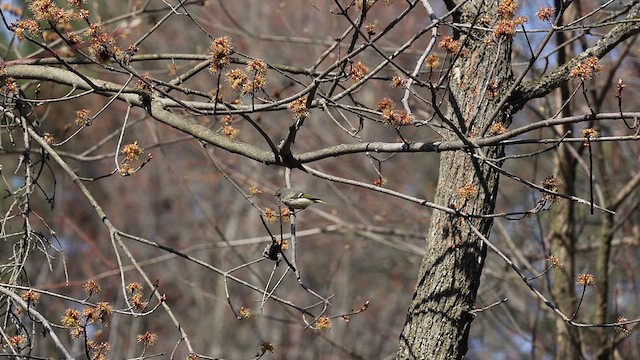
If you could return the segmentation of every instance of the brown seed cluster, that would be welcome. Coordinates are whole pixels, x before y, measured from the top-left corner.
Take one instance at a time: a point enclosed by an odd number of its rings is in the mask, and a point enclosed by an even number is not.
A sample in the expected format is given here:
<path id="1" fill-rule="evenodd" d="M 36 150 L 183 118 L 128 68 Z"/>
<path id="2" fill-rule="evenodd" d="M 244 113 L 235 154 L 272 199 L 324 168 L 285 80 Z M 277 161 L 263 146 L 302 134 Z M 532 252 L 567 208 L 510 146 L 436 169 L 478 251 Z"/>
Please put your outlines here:
<path id="1" fill-rule="evenodd" d="M 360 61 L 359 61 L 354 65 L 353 65 L 351 69 L 350 76 L 353 81 L 358 81 L 364 78 L 369 71 L 369 69 Z"/>
<path id="2" fill-rule="evenodd" d="M 143 287 L 140 283 L 136 282 L 132 282 L 127 285 L 127 289 L 129 292 L 130 297 L 129 298 L 129 302 L 133 308 L 139 311 L 142 311 L 146 309 L 148 305 L 148 301 L 144 300 Z"/>
<path id="3" fill-rule="evenodd" d="M 528 22 L 528 17 L 524 16 L 518 16 L 520 17 L 506 19 L 502 19 L 498 21 L 494 28 L 494 37 L 497 39 L 509 39 L 516 35 L 516 27 L 525 23 Z"/>
<path id="4" fill-rule="evenodd" d="M 76 116 L 74 121 L 76 125 L 80 126 L 84 125 L 88 125 L 91 119 L 90 118 L 90 111 L 87 109 L 83 109 L 76 111 Z"/>
<path id="5" fill-rule="evenodd" d="M 324 316 L 318 319 L 315 324 L 315 329 L 319 331 L 328 330 L 331 326 L 331 321 L 328 317 Z"/>
<path id="6" fill-rule="evenodd" d="M 459 40 L 455 40 L 450 36 L 446 36 L 439 42 L 438 46 L 444 49 L 447 53 L 457 55 L 461 57 L 466 57 L 468 54 L 468 50 L 462 48 L 462 42 Z"/>
<path id="7" fill-rule="evenodd" d="M 430 68 L 434 68 L 440 66 L 441 64 L 440 57 L 437 55 L 433 54 L 428 56 L 427 57 L 425 60 L 425 65 Z"/>
<path id="8" fill-rule="evenodd" d="M 584 81 L 588 81 L 592 79 L 595 75 L 602 71 L 604 67 L 598 63 L 598 59 L 595 57 L 590 57 L 585 59 L 572 68 L 570 75 L 574 78 L 578 77 Z"/>
<path id="9" fill-rule="evenodd" d="M 232 90 L 236 91 L 240 91 L 248 80 L 248 76 L 240 69 L 233 69 L 228 71 L 225 76 L 227 83 Z"/>
<path id="10" fill-rule="evenodd" d="M 515 9 L 516 9 L 518 5 L 518 1 L 516 0 L 502 0 L 499 4 L 497 9 L 498 15 L 502 18 L 513 18 L 515 15 Z"/>
<path id="11" fill-rule="evenodd" d="M 377 25 L 374 23 L 370 23 L 365 27 L 368 36 L 370 37 L 374 36 L 377 32 Z"/>
<path id="12" fill-rule="evenodd" d="M 14 25 L 14 32 L 17 38 L 21 40 L 25 38 L 25 35 L 34 35 L 40 33 L 40 27 L 38 22 L 32 19 L 23 19 L 17 21 Z"/>
<path id="13" fill-rule="evenodd" d="M 142 74 L 141 78 L 138 79 L 135 85 L 135 89 L 148 93 L 151 93 L 153 80 L 149 73 L 144 73 L 146 74 Z"/>
<path id="14" fill-rule="evenodd" d="M 549 7 L 540 7 L 540 8 L 536 13 L 535 15 L 542 21 L 546 21 L 550 22 L 555 12 L 555 8 Z"/>
<path id="15" fill-rule="evenodd" d="M 286 207 L 279 207 L 280 213 L 281 218 L 286 222 L 290 220 L 291 215 L 291 211 L 288 207 L 284 206 Z M 282 246 L 286 246 L 286 240 L 285 243 L 282 244 Z"/>
<path id="16" fill-rule="evenodd" d="M 485 17 L 481 18 L 481 23 L 486 26 L 495 23 L 494 28 L 493 35 L 485 39 L 485 43 L 489 44 L 493 41 L 509 40 L 515 36 L 517 26 L 521 25 L 529 21 L 527 16 L 520 16 L 516 17 L 515 15 L 518 4 L 518 0 L 502 0 L 498 6 L 496 19 L 494 20 L 489 17 Z"/>
<path id="17" fill-rule="evenodd" d="M 22 299 L 28 302 L 28 303 L 35 304 L 39 302 L 40 298 L 40 293 L 37 292 L 33 290 L 26 290 L 28 291 L 24 291 L 21 295 Z"/>
<path id="18" fill-rule="evenodd" d="M 477 192 L 477 189 L 473 184 L 469 183 L 463 186 L 459 188 L 458 187 L 457 193 L 459 197 L 465 200 L 469 200 L 475 196 L 476 196 Z"/>
<path id="19" fill-rule="evenodd" d="M 546 190 L 553 192 L 558 192 L 560 186 L 562 182 L 557 177 L 553 176 L 549 176 L 544 179 L 542 183 L 542 187 Z M 552 194 L 548 193 L 544 193 L 542 198 L 554 201 L 557 199 L 557 195 Z"/>
<path id="20" fill-rule="evenodd" d="M 595 285 L 595 278 L 592 274 L 586 273 L 582 273 L 577 276 L 576 281 L 577 284 L 583 286 L 591 286 Z"/>
<path id="21" fill-rule="evenodd" d="M 253 185 L 249 188 L 249 192 L 250 192 L 252 196 L 256 196 L 261 194 L 264 192 L 257 187 L 258 186 Z"/>
<path id="22" fill-rule="evenodd" d="M 94 294 L 98 294 L 101 290 L 101 288 L 99 284 L 94 280 L 89 280 L 84 284 L 83 288 L 86 294 L 90 296 Z"/>
<path id="23" fill-rule="evenodd" d="M 125 157 L 126 161 L 133 161 L 138 159 L 141 154 L 142 156 L 143 150 L 138 144 L 136 140 L 134 143 L 128 144 L 124 146 L 122 152 Z"/>
<path id="24" fill-rule="evenodd" d="M 143 334 L 139 334 L 135 337 L 138 343 L 142 343 L 145 347 L 151 347 L 155 345 L 157 341 L 158 337 L 156 333 L 151 333 L 147 331 Z"/>
<path id="25" fill-rule="evenodd" d="M 587 147 L 591 145 L 589 140 L 596 138 L 599 136 L 599 132 L 596 130 L 592 128 L 586 128 L 581 130 L 582 135 L 586 138 L 588 139 L 584 141 L 583 146 Z"/>
<path id="26" fill-rule="evenodd" d="M 267 341 L 262 341 L 260 346 L 261 350 L 262 353 L 266 353 L 268 351 L 272 353 L 273 353 L 275 349 L 275 345 Z"/>
<path id="27" fill-rule="evenodd" d="M 515 27 L 515 23 L 511 20 L 499 20 L 494 29 L 494 36 L 499 39 L 500 38 L 509 38 L 513 37 L 516 33 Z"/>
<path id="28" fill-rule="evenodd" d="M 101 23 L 95 23 L 90 25 L 89 29 L 87 30 L 86 34 L 90 39 L 89 51 L 99 63 L 105 63 L 109 61 L 114 57 L 121 54 L 122 52 L 119 48 L 115 46 L 115 40 L 111 34 L 104 32 Z"/>
<path id="29" fill-rule="evenodd" d="M 543 188 L 550 191 L 557 192 L 561 183 L 559 179 L 553 176 L 548 176 L 548 177 L 544 179 L 542 184 Z"/>
<path id="30" fill-rule="evenodd" d="M 244 71 L 241 69 L 234 69 L 230 70 L 225 74 L 226 80 L 231 89 L 243 95 L 251 94 L 264 89 L 266 85 L 266 76 L 267 64 L 261 60 L 253 60 L 248 63 Z"/>
<path id="31" fill-rule="evenodd" d="M 43 138 L 46 143 L 50 145 L 54 143 L 55 139 L 55 137 L 50 133 L 46 132 L 43 134 Z"/>
<path id="32" fill-rule="evenodd" d="M 54 0 L 35 0 L 30 2 L 29 9 L 33 14 L 35 20 L 42 22 L 45 21 L 49 22 L 57 26 L 62 27 L 68 26 L 69 22 L 75 19 L 74 11 L 60 8 Z"/>
<path id="33" fill-rule="evenodd" d="M 492 124 L 489 130 L 490 134 L 497 135 L 503 134 L 508 131 L 507 130 L 507 129 L 503 123 L 499 122 Z"/>
<path id="34" fill-rule="evenodd" d="M 627 325 L 619 325 L 621 326 L 616 326 L 616 330 L 621 333 L 622 337 L 627 337 L 632 333 Z M 619 316 L 616 321 L 616 322 L 620 323 L 629 321 L 628 317 L 623 316 Z"/>
<path id="35" fill-rule="evenodd" d="M 268 207 L 266 208 L 265 209 L 263 215 L 266 222 L 269 223 L 275 223 L 277 220 L 277 214 L 275 210 Z"/>
<path id="36" fill-rule="evenodd" d="M 251 310 L 243 306 L 239 309 L 239 314 L 243 319 L 250 318 L 252 315 Z"/>
<path id="37" fill-rule="evenodd" d="M 230 64 L 230 56 L 233 52 L 233 48 L 231 40 L 228 36 L 224 36 L 213 39 L 210 49 L 211 62 L 208 70 L 212 73 L 217 73 Z"/>
<path id="38" fill-rule="evenodd" d="M 413 124 L 413 117 L 404 110 L 399 111 L 395 109 L 395 105 L 393 101 L 389 98 L 383 98 L 378 104 L 378 109 L 382 112 L 382 116 L 385 122 L 389 125 L 397 127 L 405 125 Z"/>
<path id="39" fill-rule="evenodd" d="M 22 335 L 17 335 L 9 338 L 9 343 L 13 348 L 17 348 L 23 345 L 27 340 L 26 336 Z"/>
<path id="40" fill-rule="evenodd" d="M 555 269 L 559 269 L 563 267 L 564 265 L 561 260 L 557 257 L 553 255 L 552 255 L 547 259 L 550 263 L 551 267 Z"/>
<path id="41" fill-rule="evenodd" d="M 294 119 L 299 120 L 304 119 L 309 116 L 309 111 L 306 105 L 307 101 L 307 96 L 305 96 L 295 100 L 290 103 L 288 107 L 290 112 L 291 112 Z"/>
<path id="42" fill-rule="evenodd" d="M 119 167 L 120 174 L 123 176 L 133 175 L 137 171 L 134 167 L 134 162 L 143 154 L 143 150 L 138 144 L 136 140 L 136 142 L 125 145 L 122 150 L 122 153 L 125 157 Z M 151 158 L 151 155 L 148 156 Z"/>
<path id="43" fill-rule="evenodd" d="M 230 125 L 224 125 L 222 129 L 222 133 L 230 139 L 233 140 L 236 138 L 239 133 L 239 130 L 234 127 Z"/>
<path id="44" fill-rule="evenodd" d="M 406 88 L 408 81 L 407 79 L 398 76 L 394 76 L 391 81 L 391 84 L 392 88 Z"/>
<path id="45" fill-rule="evenodd" d="M 86 343 L 86 348 L 88 349 L 92 359 L 97 360 L 106 360 L 106 354 L 111 351 L 111 344 L 107 342 L 97 342 L 93 340 L 88 340 Z"/>

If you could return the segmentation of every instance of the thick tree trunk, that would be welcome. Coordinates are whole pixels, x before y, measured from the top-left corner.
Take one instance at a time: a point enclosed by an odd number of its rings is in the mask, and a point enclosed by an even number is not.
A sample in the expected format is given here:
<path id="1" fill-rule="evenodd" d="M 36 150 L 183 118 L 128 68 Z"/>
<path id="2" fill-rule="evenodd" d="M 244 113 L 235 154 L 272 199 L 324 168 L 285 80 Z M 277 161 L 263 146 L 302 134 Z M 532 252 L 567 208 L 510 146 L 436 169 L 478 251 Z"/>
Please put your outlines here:
<path id="1" fill-rule="evenodd" d="M 426 248 L 426 254 L 422 261 L 415 293 L 407 315 L 406 322 L 400 337 L 397 359 L 460 359 L 467 351 L 467 343 L 470 326 L 473 316 L 469 311 L 473 309 L 487 249 L 469 225 L 473 226 L 488 237 L 493 220 L 486 218 L 466 218 L 437 211 L 432 215 Z M 449 107 L 446 115 L 464 136 L 472 140 L 493 124 L 501 123 L 506 127 L 511 123 L 511 109 L 505 106 L 494 118 L 490 118 L 501 98 L 513 81 L 510 63 L 510 39 L 491 39 L 488 43 L 484 42 L 491 34 L 484 31 L 477 31 L 468 36 L 462 33 L 460 39 L 469 53 L 457 59 L 452 70 L 449 85 Z M 501 157 L 504 148 L 496 148 L 442 154 L 440 162 L 439 180 L 435 197 L 435 203 L 454 208 L 470 215 L 493 213 L 498 184 L 498 174 L 494 169 L 473 157 L 471 153 L 480 154 L 492 158 Z M 476 18 L 498 19 L 496 1 L 470 1 L 463 6 L 460 18 L 462 23 L 473 23 Z M 452 131 L 444 136 L 451 140 L 459 138 Z"/>
<path id="2" fill-rule="evenodd" d="M 576 309 L 578 303 L 575 290 L 576 281 L 574 256 L 575 252 L 575 215 L 574 202 L 560 200 L 554 207 L 552 214 L 554 219 L 552 225 L 552 254 L 562 261 L 563 267 L 552 272 L 552 282 L 551 291 L 554 299 L 559 309 L 566 314 L 571 315 Z M 556 359 L 581 359 L 579 332 L 577 328 L 567 323 L 559 317 L 556 320 L 556 342 L 557 346 Z M 564 144 L 560 148 L 556 157 L 556 175 L 560 182 L 560 193 L 575 195 L 575 180 L 576 162 L 567 148 L 570 144 Z"/>
<path id="3" fill-rule="evenodd" d="M 551 293 L 560 310 L 567 314 L 572 314 L 575 310 L 578 303 L 575 290 L 575 226 L 576 222 L 574 202 L 560 200 L 552 210 L 553 220 L 551 227 L 552 240 L 551 253 L 562 261 L 565 266 L 552 272 Z M 556 359 L 579 359 L 581 352 L 580 337 L 579 330 L 567 323 L 562 318 L 556 318 L 555 323 L 556 345 Z M 569 149 L 573 144 L 563 144 L 559 149 L 556 155 L 554 172 L 559 181 L 559 191 L 564 194 L 575 195 L 576 161 Z M 566 63 L 575 56 L 572 48 L 563 46 L 571 35 L 564 32 L 557 32 L 556 37 L 557 46 L 562 46 L 558 52 L 558 60 L 560 64 Z M 564 104 L 570 100 L 572 91 L 568 82 L 560 86 L 560 96 L 559 105 Z M 574 9 L 568 9 L 560 19 L 558 25 L 564 25 L 564 18 L 574 19 L 577 15 Z M 572 104 L 568 104 L 562 108 L 562 116 L 570 116 L 573 112 Z M 563 134 L 574 130 L 572 125 L 567 124 L 559 127 L 559 133 Z M 562 0 L 556 0 L 556 5 L 559 9 L 562 5 Z"/>
<path id="4" fill-rule="evenodd" d="M 603 221 L 600 227 L 600 233 L 597 240 L 598 246 L 596 265 L 596 280 L 599 282 L 595 288 L 596 296 L 596 307 L 594 311 L 594 323 L 604 323 L 608 321 L 608 313 L 609 303 L 608 299 L 609 283 L 609 261 L 611 250 L 611 246 L 613 238 L 615 221 L 612 215 L 606 214 L 602 216 Z M 611 352 L 611 335 L 609 329 L 598 329 L 595 331 L 594 344 L 594 348 L 597 349 L 596 355 L 597 360 L 605 360 L 610 358 Z M 612 197 L 607 196 L 608 200 Z"/>

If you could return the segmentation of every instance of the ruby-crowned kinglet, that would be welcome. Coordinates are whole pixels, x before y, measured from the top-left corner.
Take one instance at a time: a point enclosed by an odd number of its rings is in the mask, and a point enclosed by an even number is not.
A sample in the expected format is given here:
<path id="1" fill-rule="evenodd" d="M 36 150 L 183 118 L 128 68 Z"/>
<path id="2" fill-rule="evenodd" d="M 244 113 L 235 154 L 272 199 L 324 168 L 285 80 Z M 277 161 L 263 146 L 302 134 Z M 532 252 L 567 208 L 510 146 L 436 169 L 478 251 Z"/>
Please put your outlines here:
<path id="1" fill-rule="evenodd" d="M 299 190 L 287 188 L 281 188 L 277 190 L 276 195 L 282 203 L 292 209 L 304 209 L 314 203 L 318 203 L 327 204 L 322 200 L 312 195 L 303 192 Z"/>

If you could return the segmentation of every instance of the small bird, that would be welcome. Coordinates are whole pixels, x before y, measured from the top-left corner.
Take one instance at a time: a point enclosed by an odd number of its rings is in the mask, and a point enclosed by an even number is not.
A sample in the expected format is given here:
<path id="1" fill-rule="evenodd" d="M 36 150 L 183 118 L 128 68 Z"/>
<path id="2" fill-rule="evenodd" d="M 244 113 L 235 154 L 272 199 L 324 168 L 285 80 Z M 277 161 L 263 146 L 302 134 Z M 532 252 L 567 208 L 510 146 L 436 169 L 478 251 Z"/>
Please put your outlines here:
<path id="1" fill-rule="evenodd" d="M 281 188 L 277 190 L 276 195 L 282 203 L 292 209 L 304 209 L 314 203 L 328 204 L 321 199 L 309 194 L 299 190 L 287 188 Z"/>

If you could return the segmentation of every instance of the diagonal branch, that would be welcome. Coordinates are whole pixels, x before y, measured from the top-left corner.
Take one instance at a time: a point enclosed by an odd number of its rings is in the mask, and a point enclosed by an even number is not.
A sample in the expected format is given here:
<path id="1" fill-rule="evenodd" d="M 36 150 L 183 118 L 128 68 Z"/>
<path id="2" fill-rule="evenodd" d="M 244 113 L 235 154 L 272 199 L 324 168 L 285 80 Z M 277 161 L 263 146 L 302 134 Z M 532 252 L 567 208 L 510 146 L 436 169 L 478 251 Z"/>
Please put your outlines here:
<path id="1" fill-rule="evenodd" d="M 530 99 L 543 97 L 571 79 L 571 70 L 585 59 L 591 57 L 602 58 L 623 41 L 639 33 L 640 33 L 640 26 L 637 21 L 640 16 L 640 3 L 636 2 L 625 19 L 629 21 L 621 24 L 615 27 L 594 44 L 570 61 L 562 65 L 547 75 L 531 80 L 518 87 L 511 97 L 511 101 L 516 109 L 521 109 Z"/>

